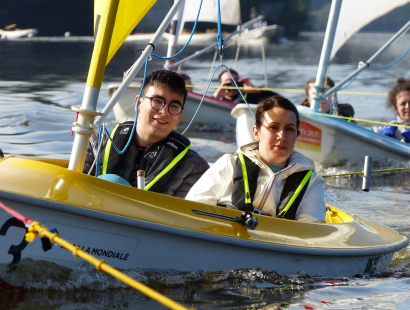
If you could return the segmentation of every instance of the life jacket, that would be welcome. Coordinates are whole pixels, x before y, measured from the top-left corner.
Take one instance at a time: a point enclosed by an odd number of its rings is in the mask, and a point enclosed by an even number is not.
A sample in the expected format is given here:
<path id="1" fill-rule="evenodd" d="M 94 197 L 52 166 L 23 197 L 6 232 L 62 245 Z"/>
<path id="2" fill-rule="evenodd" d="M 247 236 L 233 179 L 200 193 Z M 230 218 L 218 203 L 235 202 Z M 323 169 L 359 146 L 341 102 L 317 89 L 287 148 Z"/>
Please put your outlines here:
<path id="1" fill-rule="evenodd" d="M 396 126 L 387 125 L 385 126 L 381 129 L 380 129 L 379 133 L 385 135 L 392 137 L 395 137 L 395 133 L 398 127 Z"/>
<path id="2" fill-rule="evenodd" d="M 380 129 L 379 133 L 385 135 L 395 138 L 396 138 L 396 131 L 398 128 L 397 126 L 387 125 Z M 408 143 L 410 142 L 410 130 L 409 130 L 400 133 L 404 136 L 405 139 L 405 142 Z"/>
<path id="3" fill-rule="evenodd" d="M 252 202 L 253 197 L 255 196 L 260 167 L 254 163 L 247 157 L 240 153 L 238 155 L 237 168 L 234 176 L 234 180 L 232 196 L 232 204 L 236 206 L 239 210 L 253 212 L 254 208 Z M 284 187 L 281 194 L 280 201 L 276 210 L 277 217 L 295 220 L 297 211 L 305 193 L 313 170 L 307 170 L 294 173 L 286 178 Z"/>
<path id="4" fill-rule="evenodd" d="M 145 150 L 139 166 L 146 171 L 145 185 L 145 189 L 155 192 L 162 192 L 162 189 L 165 187 L 191 146 L 189 139 L 173 131 L 172 131 L 166 139 L 152 145 L 148 146 Z M 99 174 L 117 174 L 125 157 L 126 152 L 119 154 L 112 145 L 112 141 L 108 139 L 105 149 L 103 162 L 100 168 Z M 111 134 L 111 138 L 119 150 L 123 149 L 127 143 L 132 133 L 133 121 L 120 124 L 115 127 Z M 145 163 L 147 154 L 153 163 L 148 170 Z"/>

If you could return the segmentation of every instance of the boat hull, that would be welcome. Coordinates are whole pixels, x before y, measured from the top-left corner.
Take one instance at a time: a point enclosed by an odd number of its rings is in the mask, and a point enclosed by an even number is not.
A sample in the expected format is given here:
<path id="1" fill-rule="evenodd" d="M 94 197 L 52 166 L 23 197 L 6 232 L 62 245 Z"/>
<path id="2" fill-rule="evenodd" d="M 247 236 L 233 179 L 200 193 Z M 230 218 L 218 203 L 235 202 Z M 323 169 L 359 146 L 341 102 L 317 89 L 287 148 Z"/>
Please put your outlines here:
<path id="1" fill-rule="evenodd" d="M 395 251 L 407 246 L 409 240 L 392 231 L 369 221 L 364 222 L 358 217 L 343 216 L 350 222 L 326 224 L 291 221 L 258 215 L 259 225 L 255 230 L 249 230 L 239 223 L 196 213 L 192 210 L 233 217 L 241 213 L 227 208 L 210 206 L 181 199 L 143 191 L 71 171 L 58 165 L 20 159 L 9 158 L 0 162 L 0 201 L 9 207 L 59 233 L 62 238 L 81 247 L 85 251 L 120 269 L 149 268 L 177 270 L 181 271 L 218 270 L 257 267 L 282 273 L 292 273 L 303 271 L 310 275 L 335 276 L 345 276 L 382 271 L 387 267 Z M 40 238 L 29 244 L 23 243 L 25 228 L 9 214 L 0 209 L 0 264 L 18 263 L 22 259 L 28 258 L 53 262 L 61 266 L 72 267 L 80 262 L 71 253 L 56 245 L 47 250 Z M 38 180 L 33 185 L 29 180 Z M 27 184 L 23 188 L 17 184 Z"/>
<path id="2" fill-rule="evenodd" d="M 12 39 L 24 37 L 31 37 L 35 36 L 38 32 L 38 30 L 36 29 L 22 29 L 18 30 L 9 30 L 11 31 L 3 30 L 1 32 L 1 38 L 4 39 Z"/>
<path id="3" fill-rule="evenodd" d="M 211 125 L 213 129 L 222 128 L 227 125 L 230 126 L 235 126 L 235 120 L 230 115 L 231 110 L 237 104 L 224 100 L 220 100 L 210 97 L 205 97 L 203 102 L 197 115 L 193 121 L 192 125 Z M 139 94 L 140 88 L 140 84 L 133 83 L 126 89 L 113 109 L 116 120 L 119 122 L 134 120 L 135 116 L 135 97 Z M 197 110 L 202 98 L 202 95 L 190 92 L 188 94 L 183 113 L 180 119 L 180 124 L 188 124 L 192 119 Z M 111 98 L 119 86 L 119 84 L 108 85 L 107 93 Z"/>
<path id="4" fill-rule="evenodd" d="M 365 156 L 371 156 L 374 162 L 382 162 L 388 160 L 410 160 L 410 145 L 389 137 L 384 136 L 343 120 L 331 118 L 325 116 L 309 114 L 304 112 L 312 112 L 309 108 L 298 106 L 300 114 L 300 134 L 295 144 L 295 149 L 313 160 L 324 167 L 339 166 L 348 163 L 354 163 L 363 162 Z M 232 112 L 232 116 L 237 119 L 236 132 L 236 138 L 238 146 L 256 141 L 252 132 L 252 127 L 254 124 L 254 117 L 244 103 L 236 106 Z M 251 105 L 252 110 L 256 110 L 256 105 Z"/>
<path id="5" fill-rule="evenodd" d="M 279 42 L 282 37 L 283 37 L 285 32 L 285 28 L 284 26 L 276 25 L 271 25 L 267 26 L 262 26 L 258 28 L 252 28 L 246 29 L 242 32 L 240 34 L 241 41 L 245 44 L 249 43 L 249 41 L 262 39 L 269 42 Z M 236 38 L 239 34 L 235 36 Z"/>

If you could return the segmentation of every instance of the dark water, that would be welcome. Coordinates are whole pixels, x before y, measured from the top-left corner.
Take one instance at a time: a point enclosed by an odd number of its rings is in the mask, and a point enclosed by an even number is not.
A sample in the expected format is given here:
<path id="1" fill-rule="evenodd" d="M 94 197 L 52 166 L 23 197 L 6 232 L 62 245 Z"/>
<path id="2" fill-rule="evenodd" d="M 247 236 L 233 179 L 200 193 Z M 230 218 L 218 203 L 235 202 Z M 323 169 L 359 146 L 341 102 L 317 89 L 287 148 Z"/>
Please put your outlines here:
<path id="1" fill-rule="evenodd" d="M 6 155 L 18 155 L 69 158 L 72 146 L 71 125 L 76 117 L 70 106 L 81 104 L 92 50 L 92 40 L 37 39 L 33 40 L 0 41 L 1 68 L 0 73 L 0 147 Z M 127 273 L 188 307 L 204 309 L 278 309 L 283 308 L 306 309 L 305 304 L 320 310 L 331 306 L 338 309 L 409 309 L 410 279 L 410 251 L 406 249 L 395 254 L 389 269 L 382 274 L 370 277 L 327 279 L 304 274 L 282 275 L 270 270 L 255 269 L 199 272 L 185 274 L 152 270 L 132 270 Z M 7 266 L 0 266 L 0 276 L 12 285 L 24 285 L 26 290 L 0 290 L 0 309 L 163 309 L 164 307 L 84 263 L 71 270 L 43 262 L 23 261 L 14 272 L 7 272 Z M 367 193 L 360 191 L 361 178 L 348 177 L 328 179 L 326 187 L 327 202 L 344 206 L 393 228 L 409 237 L 410 208 L 410 173 L 395 172 L 376 176 L 372 179 L 373 189 Z M 266 46 L 268 86 L 283 89 L 278 91 L 296 103 L 303 99 L 303 93 L 284 91 L 288 89 L 302 89 L 308 78 L 315 77 L 321 49 L 323 34 L 306 34 L 287 44 L 271 44 Z M 385 34 L 362 34 L 357 35 L 342 48 L 330 66 L 329 76 L 338 82 L 356 68 L 359 61 L 366 61 L 390 36 Z M 399 64 L 382 71 L 366 71 L 350 86 L 349 91 L 386 93 L 398 76 L 408 76 L 410 56 L 406 56 Z M 213 161 L 221 154 L 235 150 L 234 131 L 216 132 L 209 127 L 207 131 L 189 131 L 187 136 L 193 138 L 194 144 L 208 160 Z M 98 107 L 100 111 L 108 100 L 105 89 L 109 83 L 121 81 L 123 74 L 140 55 L 134 51 L 144 47 L 144 43 L 125 43 L 107 67 Z M 385 109 L 385 96 L 367 95 L 363 96 L 339 95 L 339 101 L 353 104 L 358 118 L 388 121 L 395 115 Z M 256 86 L 264 86 L 264 74 L 260 44 L 247 46 L 243 44 L 236 68 L 242 76 L 248 76 Z M 212 64 L 213 52 L 183 66 L 183 70 L 190 75 L 195 85 L 204 85 Z M 406 35 L 374 64 L 381 65 L 391 62 L 407 49 L 410 36 Z M 236 48 L 232 46 L 226 49 L 225 65 L 233 67 Z M 358 170 L 356 163 L 349 163 L 343 168 L 329 169 L 324 173 L 334 173 Z M 149 63 L 149 72 L 162 67 L 162 61 L 154 59 Z M 408 162 L 394 163 L 386 162 L 385 168 L 409 166 Z M 166 53 L 166 44 L 160 44 L 154 51 L 162 56 Z M 111 114 L 107 120 L 109 127 L 113 126 L 114 118 Z M 183 55 L 189 55 L 196 50 L 190 47 Z M 196 91 L 204 91 L 203 87 L 196 87 Z M 142 70 L 136 79 L 142 78 Z"/>

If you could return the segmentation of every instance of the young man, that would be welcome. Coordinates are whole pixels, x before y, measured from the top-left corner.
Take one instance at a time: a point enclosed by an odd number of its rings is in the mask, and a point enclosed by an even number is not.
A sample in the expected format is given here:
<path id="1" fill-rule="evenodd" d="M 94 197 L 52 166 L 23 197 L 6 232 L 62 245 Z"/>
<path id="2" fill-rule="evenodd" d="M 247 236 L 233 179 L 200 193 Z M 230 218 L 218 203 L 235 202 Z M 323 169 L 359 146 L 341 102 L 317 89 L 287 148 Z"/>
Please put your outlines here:
<path id="1" fill-rule="evenodd" d="M 99 156 L 99 174 L 115 174 L 128 181 L 131 185 L 136 186 L 136 176 L 138 170 L 144 170 L 147 190 L 177 197 L 184 198 L 191 187 L 209 167 L 208 163 L 194 151 L 190 150 L 190 141 L 185 137 L 173 131 L 182 114 L 187 95 L 184 79 L 177 73 L 166 70 L 156 70 L 146 77 L 144 89 L 140 97 L 136 97 L 135 102 L 138 113 L 138 119 L 135 132 L 131 133 L 133 122 L 125 122 L 117 126 L 110 135 L 120 151 L 124 149 L 132 133 L 133 138 L 127 150 L 122 154 L 117 153 L 108 137 L 104 139 L 104 147 Z M 88 173 L 94 161 L 98 148 L 98 135 L 91 136 L 83 173 Z M 93 168 L 91 174 L 95 174 L 95 168 Z"/>
<path id="2" fill-rule="evenodd" d="M 242 103 L 244 102 L 239 92 L 236 88 L 232 89 L 224 89 L 220 87 L 226 86 L 235 87 L 234 80 L 238 86 L 245 88 L 242 92 L 244 97 L 248 103 L 258 103 L 264 98 L 271 96 L 278 95 L 277 93 L 272 92 L 268 91 L 250 90 L 246 90 L 246 88 L 249 88 L 255 87 L 247 77 L 240 79 L 238 74 L 234 69 L 229 69 L 229 73 L 227 69 L 221 73 L 218 78 L 219 83 L 219 87 L 213 95 L 213 97 L 230 101 L 237 103 Z"/>

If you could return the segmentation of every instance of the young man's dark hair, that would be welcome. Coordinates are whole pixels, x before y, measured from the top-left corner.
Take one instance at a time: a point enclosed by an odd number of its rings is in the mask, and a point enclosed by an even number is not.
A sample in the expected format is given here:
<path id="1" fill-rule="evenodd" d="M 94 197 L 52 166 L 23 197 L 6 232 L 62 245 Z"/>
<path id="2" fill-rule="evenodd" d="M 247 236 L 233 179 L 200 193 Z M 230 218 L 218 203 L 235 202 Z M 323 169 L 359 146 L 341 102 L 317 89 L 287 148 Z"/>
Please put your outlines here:
<path id="1" fill-rule="evenodd" d="M 184 105 L 187 97 L 187 92 L 185 84 L 185 80 L 182 75 L 173 71 L 162 69 L 153 72 L 146 77 L 145 82 L 145 86 L 142 95 L 145 95 L 147 90 L 151 86 L 159 87 L 157 86 L 161 85 L 165 85 L 170 88 L 171 91 L 178 94 L 183 95 L 184 98 L 183 103 Z"/>

